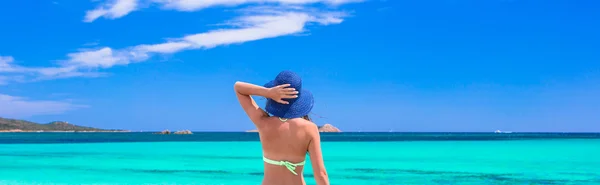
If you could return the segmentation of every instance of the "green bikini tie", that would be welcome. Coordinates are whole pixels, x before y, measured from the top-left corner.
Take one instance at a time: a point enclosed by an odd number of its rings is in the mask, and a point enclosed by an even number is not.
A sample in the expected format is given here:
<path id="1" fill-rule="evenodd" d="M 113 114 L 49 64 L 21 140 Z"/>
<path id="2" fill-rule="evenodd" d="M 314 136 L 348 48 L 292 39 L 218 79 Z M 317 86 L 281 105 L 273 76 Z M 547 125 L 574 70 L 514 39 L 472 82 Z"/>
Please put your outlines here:
<path id="1" fill-rule="evenodd" d="M 297 173 L 295 171 L 296 167 L 300 165 L 304 165 L 305 163 L 305 161 L 298 163 L 291 163 L 287 161 L 276 161 L 269 159 L 268 159 L 265 157 L 263 157 L 263 160 L 267 163 L 274 165 L 284 166 L 289 170 L 295 175 L 297 175 Z"/>

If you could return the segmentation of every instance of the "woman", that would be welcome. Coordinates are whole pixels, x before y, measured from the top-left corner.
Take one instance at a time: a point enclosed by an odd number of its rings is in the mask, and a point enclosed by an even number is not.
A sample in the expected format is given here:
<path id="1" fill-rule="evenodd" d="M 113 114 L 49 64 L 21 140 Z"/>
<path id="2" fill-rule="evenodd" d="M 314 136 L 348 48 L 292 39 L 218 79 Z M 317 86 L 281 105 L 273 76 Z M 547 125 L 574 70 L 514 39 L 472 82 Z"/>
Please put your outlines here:
<path id="1" fill-rule="evenodd" d="M 329 181 L 323 160 L 320 144 L 320 137 L 317 126 L 309 120 L 308 115 L 312 108 L 314 103 L 313 96 L 309 91 L 302 89 L 302 80 L 298 75 L 290 71 L 283 71 L 272 81 L 263 86 L 259 86 L 243 82 L 236 82 L 234 88 L 239 101 L 242 107 L 248 116 L 255 125 L 258 130 L 263 151 L 264 169 L 264 175 L 262 185 L 304 185 L 305 182 L 302 175 L 306 152 L 309 153 L 314 174 L 314 177 L 318 185 L 329 185 Z M 261 109 L 252 98 L 251 95 L 267 97 L 266 112 Z"/>

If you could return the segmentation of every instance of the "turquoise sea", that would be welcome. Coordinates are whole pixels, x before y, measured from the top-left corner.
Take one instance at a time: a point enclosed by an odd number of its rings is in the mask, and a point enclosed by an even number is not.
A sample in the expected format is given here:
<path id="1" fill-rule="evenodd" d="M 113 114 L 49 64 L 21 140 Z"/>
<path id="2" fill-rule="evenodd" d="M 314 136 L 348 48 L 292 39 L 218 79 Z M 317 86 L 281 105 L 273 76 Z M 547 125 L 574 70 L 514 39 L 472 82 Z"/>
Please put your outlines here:
<path id="1" fill-rule="evenodd" d="M 546 134 L 534 133 L 512 134 L 464 133 L 324 133 L 322 137 L 325 161 L 332 185 L 415 185 L 420 184 L 445 185 L 550 185 L 585 185 L 600 184 L 600 134 L 566 134 L 562 133 Z M 262 174 L 261 147 L 256 133 L 213 133 L 186 135 L 157 135 L 149 133 L 0 133 L 0 185 L 134 185 L 151 184 L 172 185 L 260 185 Z M 303 172 L 308 184 L 314 184 L 309 164 Z"/>

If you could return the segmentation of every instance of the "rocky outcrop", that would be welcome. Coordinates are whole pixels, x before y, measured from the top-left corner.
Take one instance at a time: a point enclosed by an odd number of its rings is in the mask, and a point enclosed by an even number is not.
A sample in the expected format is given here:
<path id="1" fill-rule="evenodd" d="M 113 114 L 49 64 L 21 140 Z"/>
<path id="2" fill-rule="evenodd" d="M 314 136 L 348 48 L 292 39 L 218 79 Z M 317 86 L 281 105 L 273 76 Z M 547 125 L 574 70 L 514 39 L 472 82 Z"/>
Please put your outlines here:
<path id="1" fill-rule="evenodd" d="M 340 130 L 334 126 L 330 124 L 326 124 L 324 125 L 319 127 L 319 132 L 341 132 L 341 130 Z"/>
<path id="2" fill-rule="evenodd" d="M 171 131 L 167 130 L 164 130 L 162 131 L 155 134 L 171 134 Z"/>
<path id="3" fill-rule="evenodd" d="M 181 130 L 183 131 L 177 131 L 173 133 L 175 134 L 193 134 L 191 131 L 187 130 Z"/>

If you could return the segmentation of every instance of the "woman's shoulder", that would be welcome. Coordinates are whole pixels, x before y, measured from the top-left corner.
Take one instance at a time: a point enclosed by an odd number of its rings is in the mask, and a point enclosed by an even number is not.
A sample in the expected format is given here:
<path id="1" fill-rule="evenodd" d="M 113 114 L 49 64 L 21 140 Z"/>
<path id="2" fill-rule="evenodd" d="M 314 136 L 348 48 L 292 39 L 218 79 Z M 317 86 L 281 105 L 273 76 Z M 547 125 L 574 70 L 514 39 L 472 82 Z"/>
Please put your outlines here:
<path id="1" fill-rule="evenodd" d="M 314 123 L 310 121 L 303 119 L 299 120 L 298 120 L 296 124 L 301 128 L 306 131 L 308 132 L 312 132 L 316 130 L 318 131 L 318 126 Z"/>

